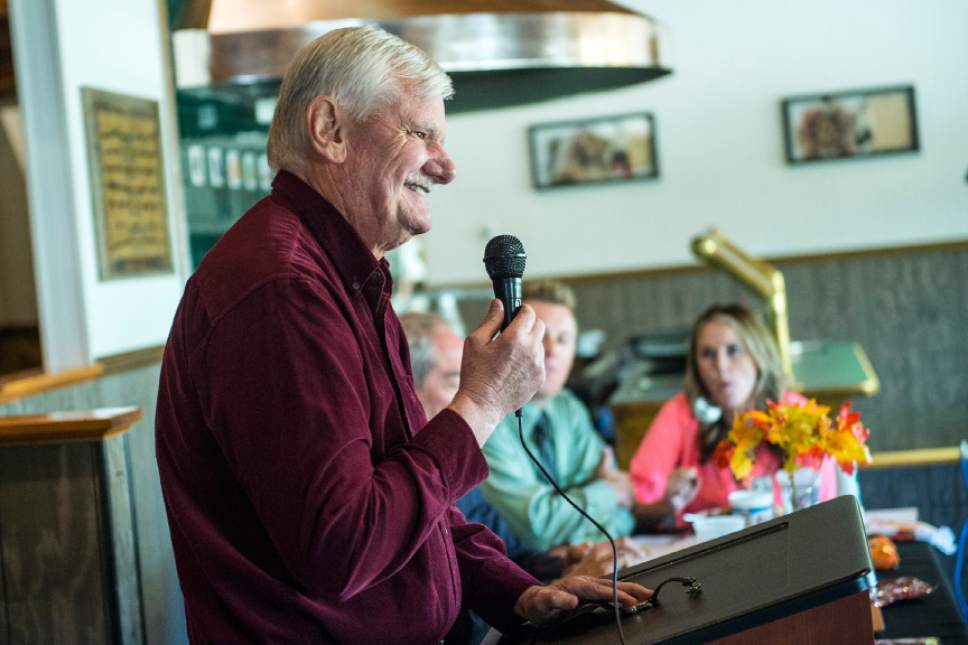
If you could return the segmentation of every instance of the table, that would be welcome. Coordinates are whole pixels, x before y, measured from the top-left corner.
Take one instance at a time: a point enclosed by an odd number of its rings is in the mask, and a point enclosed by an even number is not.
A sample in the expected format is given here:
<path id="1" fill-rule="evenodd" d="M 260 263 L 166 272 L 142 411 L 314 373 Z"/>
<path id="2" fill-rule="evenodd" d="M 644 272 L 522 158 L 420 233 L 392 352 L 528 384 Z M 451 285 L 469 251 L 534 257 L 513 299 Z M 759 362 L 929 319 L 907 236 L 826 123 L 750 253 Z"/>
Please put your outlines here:
<path id="1" fill-rule="evenodd" d="M 935 548 L 923 542 L 897 542 L 901 562 L 900 568 L 893 572 L 878 572 L 878 580 L 885 580 L 904 575 L 917 577 L 934 586 L 934 591 L 924 598 L 908 601 L 899 601 L 882 609 L 886 629 L 876 635 L 880 638 L 891 638 L 937 636 L 943 645 L 968 645 L 968 629 L 962 620 L 942 565 L 942 561 Z"/>

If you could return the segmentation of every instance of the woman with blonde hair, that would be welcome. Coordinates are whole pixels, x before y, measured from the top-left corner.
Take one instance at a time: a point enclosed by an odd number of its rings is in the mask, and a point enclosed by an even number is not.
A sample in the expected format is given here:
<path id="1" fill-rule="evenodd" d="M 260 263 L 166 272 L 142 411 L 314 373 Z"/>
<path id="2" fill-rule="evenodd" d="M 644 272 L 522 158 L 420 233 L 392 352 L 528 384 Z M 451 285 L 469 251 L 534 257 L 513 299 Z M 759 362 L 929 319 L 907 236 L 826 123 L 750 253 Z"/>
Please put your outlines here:
<path id="1" fill-rule="evenodd" d="M 788 390 L 775 342 L 768 329 L 744 306 L 733 304 L 711 306 L 696 320 L 691 334 L 684 391 L 665 403 L 650 427 L 631 462 L 630 473 L 637 503 L 635 512 L 639 529 L 668 528 L 681 524 L 681 514 L 726 506 L 729 494 L 740 485 L 728 470 L 717 465 L 713 457 L 716 446 L 728 433 L 735 414 L 754 409 L 765 410 L 768 401 L 801 402 L 803 397 Z M 834 461 L 825 460 L 821 469 L 820 496 L 823 501 L 837 495 L 837 479 Z M 757 455 L 752 477 L 772 474 L 782 464 L 777 454 L 763 447 Z"/>

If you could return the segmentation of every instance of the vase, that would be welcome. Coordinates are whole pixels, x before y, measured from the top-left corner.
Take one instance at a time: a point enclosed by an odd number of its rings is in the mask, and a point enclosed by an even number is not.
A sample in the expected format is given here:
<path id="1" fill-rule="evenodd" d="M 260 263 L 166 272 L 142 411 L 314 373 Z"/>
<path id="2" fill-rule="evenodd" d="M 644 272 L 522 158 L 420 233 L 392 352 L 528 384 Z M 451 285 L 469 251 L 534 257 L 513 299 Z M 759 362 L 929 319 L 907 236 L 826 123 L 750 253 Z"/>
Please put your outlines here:
<path id="1" fill-rule="evenodd" d="M 781 470 L 776 473 L 775 478 L 780 491 L 784 513 L 794 512 L 813 505 L 819 502 L 819 471 L 808 467 L 797 468 L 791 480 L 789 475 L 785 470 Z"/>

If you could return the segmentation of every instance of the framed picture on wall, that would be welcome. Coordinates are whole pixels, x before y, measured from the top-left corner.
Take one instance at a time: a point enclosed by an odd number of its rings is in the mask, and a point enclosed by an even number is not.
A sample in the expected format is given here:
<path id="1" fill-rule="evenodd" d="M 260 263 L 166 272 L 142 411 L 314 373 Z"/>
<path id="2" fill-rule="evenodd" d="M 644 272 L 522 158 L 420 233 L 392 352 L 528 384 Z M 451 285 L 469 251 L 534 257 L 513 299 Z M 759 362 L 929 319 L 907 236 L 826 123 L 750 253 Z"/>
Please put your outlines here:
<path id="1" fill-rule="evenodd" d="M 598 117 L 581 120 L 534 125 L 529 130 L 532 178 L 535 189 L 545 189 L 555 187 L 638 180 L 658 178 L 659 174 L 655 140 L 655 119 L 649 112 Z"/>
<path id="2" fill-rule="evenodd" d="M 912 152 L 919 149 L 915 107 L 914 89 L 911 85 L 789 97 L 782 101 L 782 114 L 784 123 L 786 156 L 789 164 Z"/>
<path id="3" fill-rule="evenodd" d="M 82 86 L 81 91 L 87 139 L 87 150 L 99 264 L 99 276 L 101 281 L 173 272 L 173 256 L 168 224 L 168 214 L 158 105 L 157 101 Z"/>

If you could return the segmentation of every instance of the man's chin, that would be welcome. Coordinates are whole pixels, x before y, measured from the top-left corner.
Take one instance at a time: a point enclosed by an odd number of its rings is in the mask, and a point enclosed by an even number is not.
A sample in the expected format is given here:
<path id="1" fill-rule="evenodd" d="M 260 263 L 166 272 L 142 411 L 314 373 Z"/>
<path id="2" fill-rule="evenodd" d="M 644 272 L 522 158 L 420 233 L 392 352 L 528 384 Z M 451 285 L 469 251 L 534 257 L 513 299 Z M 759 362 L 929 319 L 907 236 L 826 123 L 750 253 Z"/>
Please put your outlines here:
<path id="1" fill-rule="evenodd" d="M 421 203 L 403 203 L 399 205 L 396 215 L 396 220 L 401 227 L 411 236 L 424 234 L 430 231 L 432 223 L 432 217 L 428 205 L 425 201 Z"/>
<path id="2" fill-rule="evenodd" d="M 407 223 L 406 228 L 411 237 L 424 234 L 430 231 L 432 226 L 432 219 L 429 213 L 424 216 L 410 219 Z"/>

